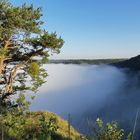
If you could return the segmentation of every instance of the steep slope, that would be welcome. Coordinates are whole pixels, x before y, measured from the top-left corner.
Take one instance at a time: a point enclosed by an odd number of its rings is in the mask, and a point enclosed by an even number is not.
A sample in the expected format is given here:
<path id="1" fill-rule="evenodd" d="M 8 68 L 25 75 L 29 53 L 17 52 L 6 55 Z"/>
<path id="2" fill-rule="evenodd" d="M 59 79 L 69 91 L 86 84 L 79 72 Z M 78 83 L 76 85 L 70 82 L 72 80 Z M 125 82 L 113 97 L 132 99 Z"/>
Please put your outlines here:
<path id="1" fill-rule="evenodd" d="M 3 129 L 3 139 L 8 140 L 87 140 L 71 126 L 68 125 L 68 122 L 63 119 L 59 116 L 53 113 L 47 112 L 28 112 L 25 114 L 18 114 L 20 113 L 14 114 L 10 114 L 12 113 L 6 114 L 0 117 L 0 129 Z M 0 131 L 0 138 L 1 140 L 2 132 L 2 131 Z"/>
<path id="2" fill-rule="evenodd" d="M 140 55 L 138 55 L 138 56 L 130 58 L 130 59 L 123 61 L 118 62 L 116 63 L 112 63 L 111 65 L 121 68 L 127 68 L 134 71 L 139 71 L 140 69 Z"/>
<path id="3" fill-rule="evenodd" d="M 53 117 L 55 117 L 57 121 L 57 124 L 55 124 L 59 127 L 58 128 L 56 132 L 57 137 L 55 138 L 58 140 L 69 140 L 69 135 L 68 122 L 63 119 L 59 116 L 53 113 L 49 112 L 32 112 L 31 115 L 31 119 L 36 120 L 37 125 L 39 123 L 37 122 L 39 119 L 40 115 L 44 115 L 46 120 L 49 120 Z M 71 126 L 70 128 L 70 132 L 71 140 L 86 140 L 84 137 Z"/>

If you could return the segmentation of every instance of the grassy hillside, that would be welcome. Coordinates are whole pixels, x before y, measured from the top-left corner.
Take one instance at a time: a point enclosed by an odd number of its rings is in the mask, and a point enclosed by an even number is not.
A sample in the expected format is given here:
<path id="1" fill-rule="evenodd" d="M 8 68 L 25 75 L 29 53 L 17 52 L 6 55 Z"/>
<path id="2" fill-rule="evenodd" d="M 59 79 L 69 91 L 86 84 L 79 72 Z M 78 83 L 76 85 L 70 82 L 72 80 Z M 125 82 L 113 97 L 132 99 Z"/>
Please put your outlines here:
<path id="1" fill-rule="evenodd" d="M 68 122 L 63 119 L 59 116 L 53 113 L 49 112 L 33 112 L 32 111 L 31 116 L 32 121 L 36 120 L 37 125 L 39 124 L 38 119 L 39 121 L 40 115 L 44 115 L 46 120 L 50 120 L 50 119 L 55 117 L 56 119 L 56 124 L 58 127 L 57 132 L 56 130 L 56 135 L 61 139 L 67 140 L 68 139 L 69 139 L 68 123 Z M 72 140 L 82 140 L 82 135 L 79 133 L 71 126 L 70 131 L 70 135 Z"/>
<path id="2" fill-rule="evenodd" d="M 84 140 L 86 139 L 71 126 L 70 125 L 70 130 L 69 132 L 68 122 L 63 119 L 59 116 L 55 114 L 48 112 L 30 112 L 28 113 L 19 115 L 15 114 L 17 115 L 8 114 L 2 117 L 0 117 L 0 131 L 0 139 L 2 139 L 1 136 L 3 135 L 3 139 L 10 140 Z"/>

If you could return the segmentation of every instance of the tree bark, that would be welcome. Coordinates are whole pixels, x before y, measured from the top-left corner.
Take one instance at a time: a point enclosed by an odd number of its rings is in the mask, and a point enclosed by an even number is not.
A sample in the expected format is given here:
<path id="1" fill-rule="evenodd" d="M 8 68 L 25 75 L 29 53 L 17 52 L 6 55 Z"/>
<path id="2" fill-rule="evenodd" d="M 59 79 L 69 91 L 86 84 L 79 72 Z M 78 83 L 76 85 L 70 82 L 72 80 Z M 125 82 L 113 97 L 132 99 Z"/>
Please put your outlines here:
<path id="1" fill-rule="evenodd" d="M 0 55 L 0 76 L 2 74 L 3 66 L 5 58 L 4 53 L 1 57 Z M 5 51 L 6 51 L 9 45 L 10 40 L 6 40 L 8 41 L 5 41 L 4 50 Z"/>
<path id="2" fill-rule="evenodd" d="M 0 60 L 0 76 L 2 74 L 3 66 L 4 59 L 1 55 Z"/>
<path id="3" fill-rule="evenodd" d="M 16 65 L 11 72 L 10 75 L 8 83 L 6 87 L 6 93 L 12 93 L 13 91 L 13 81 L 16 74 L 17 69 L 22 65 Z"/>

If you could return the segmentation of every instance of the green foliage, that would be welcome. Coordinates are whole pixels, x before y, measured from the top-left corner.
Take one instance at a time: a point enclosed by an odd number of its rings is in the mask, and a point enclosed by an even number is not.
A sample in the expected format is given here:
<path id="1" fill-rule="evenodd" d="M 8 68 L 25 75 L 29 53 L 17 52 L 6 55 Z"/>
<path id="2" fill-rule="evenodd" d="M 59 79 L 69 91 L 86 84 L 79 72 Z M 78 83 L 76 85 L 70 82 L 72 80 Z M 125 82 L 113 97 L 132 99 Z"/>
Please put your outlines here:
<path id="1" fill-rule="evenodd" d="M 14 139 L 16 138 L 17 140 L 21 140 L 20 139 L 24 133 L 23 134 L 24 129 L 23 125 L 25 124 L 25 118 L 24 120 L 23 116 L 18 116 L 20 115 L 16 116 L 9 114 L 7 114 L 7 116 L 5 116 L 4 121 L 4 125 L 6 137 L 10 139 Z"/>
<path id="2" fill-rule="evenodd" d="M 28 70 L 28 72 L 31 76 L 33 78 L 37 77 L 39 74 L 39 69 L 40 69 L 38 64 L 36 62 L 32 62 L 29 67 Z"/>
<path id="3" fill-rule="evenodd" d="M 13 113 L 15 114 L 8 113 L 0 117 L 0 131 L 3 125 L 4 135 L 4 139 L 9 140 L 69 140 L 67 132 L 64 131 L 66 131 L 64 126 L 67 125 L 65 126 L 69 125 L 63 120 L 58 117 L 58 116 L 51 113 L 36 112 L 29 112 L 25 114 Z M 82 136 L 73 129 L 71 130 L 73 134 L 72 136 L 72 140 L 83 140 L 78 138 L 82 138 Z M 1 130 L 0 132 L 0 137 L 1 135 Z M 59 124 L 59 128 L 58 126 Z M 0 138 L 1 140 L 1 136 Z"/>
<path id="4" fill-rule="evenodd" d="M 0 0 L 0 75 L 1 79 L 0 80 L 0 84 L 3 88 L 0 89 L 1 96 L 0 97 L 0 106 L 12 106 L 17 102 L 11 100 L 10 96 L 20 92 L 24 93 L 26 90 L 30 90 L 36 92 L 38 88 L 44 83 L 47 75 L 46 71 L 41 67 L 48 62 L 49 52 L 59 53 L 62 46 L 63 46 L 64 42 L 62 38 L 57 36 L 56 32 L 50 33 L 42 28 L 42 24 L 44 24 L 41 18 L 43 16 L 41 7 L 36 8 L 32 5 L 23 4 L 22 6 L 14 6 L 9 2 L 5 0 Z"/>
<path id="5" fill-rule="evenodd" d="M 124 130 L 123 129 L 119 129 L 116 122 L 108 123 L 104 125 L 102 120 L 99 118 L 97 118 L 96 122 L 97 126 L 98 127 L 94 128 L 94 133 L 91 139 L 92 140 L 124 140 L 125 136 Z M 126 139 L 127 140 L 131 140 L 132 135 L 131 134 L 130 132 Z"/>
<path id="6" fill-rule="evenodd" d="M 3 48 L 0 48 L 0 56 L 6 56 L 8 52 L 8 51 Z"/>
<path id="7" fill-rule="evenodd" d="M 130 132 L 127 137 L 126 140 L 132 140 L 132 133 Z"/>
<path id="8" fill-rule="evenodd" d="M 42 21 L 39 21 L 40 17 L 42 16 L 41 9 L 41 8 L 34 9 L 33 5 L 28 6 L 25 4 L 24 4 L 20 7 L 16 7 L 12 6 L 9 2 L 2 0 L 0 2 L 1 15 L 0 13 L 1 28 L 0 29 L 1 39 L 8 39 L 12 34 L 16 34 L 20 32 L 18 31 L 21 30 L 24 32 L 28 33 L 32 32 L 35 33 L 39 33 L 40 31 L 40 25 L 42 25 Z"/>
<path id="9" fill-rule="evenodd" d="M 22 114 L 29 111 L 30 102 L 26 100 L 25 95 L 21 93 L 20 92 L 18 99 L 17 98 L 16 102 L 18 106 L 17 111 Z"/>
<path id="10" fill-rule="evenodd" d="M 50 140 L 52 139 L 52 135 L 54 135 L 58 128 L 57 124 L 56 126 L 57 122 L 57 121 L 55 117 L 51 117 L 49 121 L 47 122 L 44 115 L 41 115 L 40 122 L 40 132 L 39 139 L 42 140 L 47 140 L 45 139 Z"/>

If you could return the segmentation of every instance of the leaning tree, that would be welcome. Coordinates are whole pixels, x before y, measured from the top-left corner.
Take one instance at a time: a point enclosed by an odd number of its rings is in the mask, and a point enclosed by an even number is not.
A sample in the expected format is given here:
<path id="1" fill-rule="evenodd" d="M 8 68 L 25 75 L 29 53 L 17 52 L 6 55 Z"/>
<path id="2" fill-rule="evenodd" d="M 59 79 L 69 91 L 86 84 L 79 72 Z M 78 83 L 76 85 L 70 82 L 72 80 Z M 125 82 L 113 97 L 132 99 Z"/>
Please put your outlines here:
<path id="1" fill-rule="evenodd" d="M 0 0 L 0 108 L 11 108 L 14 106 L 22 105 L 21 101 L 25 97 L 21 96 L 21 100 L 17 99 L 17 93 L 24 92 L 28 90 L 36 91 L 45 81 L 46 75 L 47 77 L 46 71 L 41 66 L 48 61 L 49 51 L 52 53 L 59 53 L 60 49 L 63 45 L 64 41 L 59 36 L 58 38 L 56 33 L 49 33 L 42 28 L 43 21 L 41 19 L 42 15 L 41 8 L 34 8 L 33 5 L 27 6 L 29 5 L 24 4 L 20 7 L 18 6 L 14 6 L 9 2 L 4 0 Z"/>

